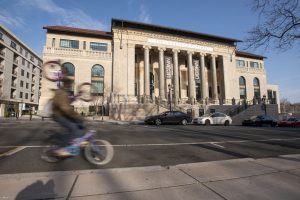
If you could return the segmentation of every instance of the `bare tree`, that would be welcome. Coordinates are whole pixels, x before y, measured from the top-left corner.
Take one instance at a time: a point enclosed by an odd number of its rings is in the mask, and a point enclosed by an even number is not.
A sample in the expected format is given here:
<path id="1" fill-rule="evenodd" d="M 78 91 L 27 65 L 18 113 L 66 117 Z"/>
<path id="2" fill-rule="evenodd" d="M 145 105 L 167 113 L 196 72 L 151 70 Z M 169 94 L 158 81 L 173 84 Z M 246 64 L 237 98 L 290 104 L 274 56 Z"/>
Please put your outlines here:
<path id="1" fill-rule="evenodd" d="M 290 102 L 285 98 L 283 99 L 281 99 L 280 102 L 281 112 L 284 113 L 290 112 L 291 106 L 291 102 Z"/>
<path id="2" fill-rule="evenodd" d="M 254 12 L 259 13 L 260 19 L 258 25 L 248 32 L 248 36 L 245 40 L 245 49 L 255 49 L 261 47 L 265 47 L 265 49 L 272 47 L 279 50 L 284 51 L 300 43 L 300 6 L 298 0 L 252 0 L 253 8 L 252 8 Z"/>

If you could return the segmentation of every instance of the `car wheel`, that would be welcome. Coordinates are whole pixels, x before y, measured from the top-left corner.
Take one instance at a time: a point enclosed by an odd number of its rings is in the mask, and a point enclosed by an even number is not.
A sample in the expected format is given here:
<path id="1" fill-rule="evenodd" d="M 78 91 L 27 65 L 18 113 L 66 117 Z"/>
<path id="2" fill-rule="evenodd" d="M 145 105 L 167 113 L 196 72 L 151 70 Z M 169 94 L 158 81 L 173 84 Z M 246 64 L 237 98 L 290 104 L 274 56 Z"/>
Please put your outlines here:
<path id="1" fill-rule="evenodd" d="M 181 122 L 181 124 L 185 126 L 186 124 L 187 126 L 187 122 L 188 123 L 186 119 L 183 119 Z"/>
<path id="2" fill-rule="evenodd" d="M 229 126 L 229 121 L 227 119 L 224 124 L 224 126 Z"/>
<path id="3" fill-rule="evenodd" d="M 205 123 L 205 125 L 210 125 L 210 121 L 208 120 L 206 120 Z"/>
<path id="4" fill-rule="evenodd" d="M 162 124 L 161 120 L 160 119 L 156 119 L 155 122 L 156 125 L 158 126 Z"/>

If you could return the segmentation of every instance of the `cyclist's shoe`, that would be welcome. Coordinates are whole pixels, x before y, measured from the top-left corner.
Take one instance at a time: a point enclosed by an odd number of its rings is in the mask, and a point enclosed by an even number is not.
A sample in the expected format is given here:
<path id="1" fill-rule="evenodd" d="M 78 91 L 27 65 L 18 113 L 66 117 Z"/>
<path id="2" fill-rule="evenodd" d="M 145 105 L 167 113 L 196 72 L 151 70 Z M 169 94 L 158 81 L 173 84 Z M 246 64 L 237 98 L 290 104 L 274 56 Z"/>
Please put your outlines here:
<path id="1" fill-rule="evenodd" d="M 69 157 L 73 155 L 68 151 L 67 150 L 66 148 L 60 148 L 56 150 L 53 152 L 57 155 L 55 156 L 62 157 Z"/>

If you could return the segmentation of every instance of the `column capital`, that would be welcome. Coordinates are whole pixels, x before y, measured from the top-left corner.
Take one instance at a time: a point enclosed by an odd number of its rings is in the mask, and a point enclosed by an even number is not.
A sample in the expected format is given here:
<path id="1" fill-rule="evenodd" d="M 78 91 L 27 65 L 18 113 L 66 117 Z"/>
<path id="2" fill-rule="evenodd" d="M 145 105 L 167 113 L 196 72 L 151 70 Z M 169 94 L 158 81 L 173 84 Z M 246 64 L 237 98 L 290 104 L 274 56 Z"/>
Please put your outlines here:
<path id="1" fill-rule="evenodd" d="M 194 53 L 194 51 L 187 51 L 188 56 L 189 55 L 193 55 Z"/>
<path id="2" fill-rule="evenodd" d="M 137 45 L 133 43 L 129 43 L 126 45 L 130 48 L 135 47 Z"/>
<path id="3" fill-rule="evenodd" d="M 172 49 L 172 52 L 175 53 L 179 53 L 181 51 L 178 49 Z"/>
<path id="4" fill-rule="evenodd" d="M 146 45 L 143 46 L 144 49 L 149 49 L 147 50 L 151 49 L 151 46 L 147 45 Z"/>
<path id="5" fill-rule="evenodd" d="M 158 50 L 161 51 L 166 51 L 166 48 L 164 47 L 158 47 Z"/>
<path id="6" fill-rule="evenodd" d="M 204 57 L 205 56 L 208 54 L 200 52 L 199 55 Z"/>
<path id="7" fill-rule="evenodd" d="M 213 58 L 217 58 L 219 56 L 216 54 L 210 54 L 210 57 Z"/>

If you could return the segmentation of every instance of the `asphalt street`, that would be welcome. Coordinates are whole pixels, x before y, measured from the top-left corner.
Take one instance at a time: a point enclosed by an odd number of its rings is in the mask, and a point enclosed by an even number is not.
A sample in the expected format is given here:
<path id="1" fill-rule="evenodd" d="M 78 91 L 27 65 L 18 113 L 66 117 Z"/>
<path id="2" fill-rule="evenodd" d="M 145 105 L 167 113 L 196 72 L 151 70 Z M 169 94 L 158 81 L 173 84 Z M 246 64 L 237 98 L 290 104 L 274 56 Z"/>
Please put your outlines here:
<path id="1" fill-rule="evenodd" d="M 47 163 L 40 159 L 42 148 L 48 145 L 47 140 L 49 134 L 63 131 L 56 123 L 47 121 L 5 122 L 0 124 L 0 174 L 58 171 L 63 171 L 93 169 L 116 168 L 159 165 L 165 166 L 188 163 L 222 160 L 241 158 L 262 158 L 271 157 L 288 154 L 300 154 L 300 128 L 271 127 L 213 126 L 204 126 L 190 125 L 186 126 L 176 125 L 151 126 L 147 125 L 127 125 L 105 124 L 98 122 L 89 122 L 87 128 L 97 130 L 97 138 L 108 140 L 114 146 L 114 155 L 113 159 L 109 164 L 100 167 L 91 165 L 81 156 L 76 157 L 64 160 L 58 163 Z"/>

